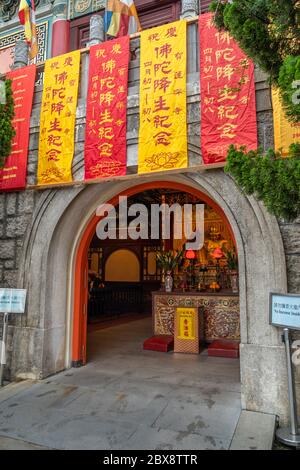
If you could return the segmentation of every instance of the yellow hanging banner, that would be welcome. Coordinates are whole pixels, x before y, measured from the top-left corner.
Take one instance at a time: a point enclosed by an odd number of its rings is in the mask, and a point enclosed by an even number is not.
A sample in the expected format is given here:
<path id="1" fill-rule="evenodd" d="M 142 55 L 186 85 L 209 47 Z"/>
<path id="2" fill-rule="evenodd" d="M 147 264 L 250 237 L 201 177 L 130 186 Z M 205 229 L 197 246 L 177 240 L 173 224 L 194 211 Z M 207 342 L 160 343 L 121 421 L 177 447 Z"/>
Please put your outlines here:
<path id="1" fill-rule="evenodd" d="M 139 173 L 153 172 L 187 167 L 188 162 L 187 151 L 187 123 L 186 100 L 186 70 L 187 66 L 186 37 L 187 26 L 184 20 L 141 32 L 140 103 L 139 161 Z"/>
<path id="2" fill-rule="evenodd" d="M 80 51 L 74 51 L 61 56 L 55 57 L 46 61 L 45 66 L 44 84 L 42 102 L 40 121 L 39 155 L 38 166 L 38 185 L 52 184 L 72 181 L 72 163 L 74 152 L 74 136 L 80 65 Z"/>
<path id="3" fill-rule="evenodd" d="M 280 99 L 279 90 L 275 89 L 272 89 L 273 114 L 274 124 L 274 142 L 276 151 L 281 150 L 284 157 L 287 157 L 290 145 L 300 141 L 300 123 L 296 124 L 289 122 L 285 115 L 283 107 Z"/>

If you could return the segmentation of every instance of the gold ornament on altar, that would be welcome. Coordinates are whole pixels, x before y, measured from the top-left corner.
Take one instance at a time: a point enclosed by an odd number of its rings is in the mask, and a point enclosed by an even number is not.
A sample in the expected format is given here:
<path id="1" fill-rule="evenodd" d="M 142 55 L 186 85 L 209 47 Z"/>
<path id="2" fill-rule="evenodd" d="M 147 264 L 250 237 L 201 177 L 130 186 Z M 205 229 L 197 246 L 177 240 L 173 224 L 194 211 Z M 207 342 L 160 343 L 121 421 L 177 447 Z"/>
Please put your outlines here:
<path id="1" fill-rule="evenodd" d="M 222 235 L 221 233 L 216 227 L 212 226 L 210 229 L 209 234 L 209 238 L 205 243 L 205 247 L 207 251 L 209 259 L 214 262 L 215 262 L 215 258 L 213 254 L 217 248 L 223 251 L 226 250 L 227 246 L 228 246 L 228 242 L 226 239 L 222 239 Z"/>
<path id="2" fill-rule="evenodd" d="M 210 285 L 209 287 L 212 292 L 219 292 L 221 290 L 221 286 L 219 285 L 217 281 L 213 281 Z"/>

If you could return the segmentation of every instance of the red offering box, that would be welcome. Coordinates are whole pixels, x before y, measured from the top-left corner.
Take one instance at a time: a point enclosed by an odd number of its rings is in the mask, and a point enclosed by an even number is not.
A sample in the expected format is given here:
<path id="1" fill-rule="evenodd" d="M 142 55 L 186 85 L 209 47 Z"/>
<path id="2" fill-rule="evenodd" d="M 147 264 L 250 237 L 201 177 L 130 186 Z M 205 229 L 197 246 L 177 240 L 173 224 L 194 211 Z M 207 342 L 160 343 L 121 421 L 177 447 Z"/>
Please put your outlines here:
<path id="1" fill-rule="evenodd" d="M 159 336 L 154 336 L 144 341 L 143 345 L 143 349 L 145 350 L 149 350 L 163 352 L 168 352 L 174 349 L 174 338 L 173 336 L 165 335 L 161 335 Z"/>
<path id="2" fill-rule="evenodd" d="M 208 354 L 209 356 L 220 357 L 235 358 L 239 358 L 239 343 L 235 341 L 223 340 L 214 340 L 208 347 Z"/>

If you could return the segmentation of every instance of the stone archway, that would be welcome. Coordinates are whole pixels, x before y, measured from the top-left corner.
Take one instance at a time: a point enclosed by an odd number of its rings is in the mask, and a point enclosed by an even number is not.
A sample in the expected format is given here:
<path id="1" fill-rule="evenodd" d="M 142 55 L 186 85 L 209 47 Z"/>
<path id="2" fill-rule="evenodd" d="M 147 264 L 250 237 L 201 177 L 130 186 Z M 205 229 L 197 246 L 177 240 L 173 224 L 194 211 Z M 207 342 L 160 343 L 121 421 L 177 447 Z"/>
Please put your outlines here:
<path id="1" fill-rule="evenodd" d="M 132 182 L 126 180 L 57 191 L 45 191 L 40 198 L 25 245 L 20 284 L 28 289 L 27 317 L 16 325 L 14 333 L 14 342 L 20 346 L 14 349 L 12 360 L 12 373 L 14 377 L 42 378 L 70 366 L 72 314 L 74 309 L 72 288 L 74 283 L 76 254 L 86 228 L 98 205 L 111 199 L 131 186 Z M 161 178 L 153 176 L 153 180 L 161 180 L 186 185 L 208 195 L 222 209 L 230 224 L 238 247 L 240 272 L 242 407 L 246 409 L 278 414 L 285 418 L 288 412 L 287 405 L 284 355 L 279 332 L 268 323 L 268 295 L 270 291 L 285 292 L 287 285 L 284 249 L 277 221 L 253 198 L 249 198 L 241 193 L 231 178 L 217 170 L 199 174 L 192 173 Z M 139 185 L 150 180 L 142 177 L 137 180 Z"/>

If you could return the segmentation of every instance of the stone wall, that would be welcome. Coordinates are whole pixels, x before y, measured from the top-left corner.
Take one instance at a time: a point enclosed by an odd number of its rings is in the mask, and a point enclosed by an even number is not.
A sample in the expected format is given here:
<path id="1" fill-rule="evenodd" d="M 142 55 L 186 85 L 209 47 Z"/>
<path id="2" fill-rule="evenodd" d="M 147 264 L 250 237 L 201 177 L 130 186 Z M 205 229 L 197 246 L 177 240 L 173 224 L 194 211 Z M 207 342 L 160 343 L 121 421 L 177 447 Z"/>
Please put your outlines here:
<path id="1" fill-rule="evenodd" d="M 0 256 L 0 282 L 3 287 L 15 287 L 18 282 L 18 270 L 24 237 L 29 223 L 31 222 L 34 206 L 35 193 L 32 191 L 25 191 L 20 193 L 0 194 L 0 231 L 1 235 Z"/>
<path id="2" fill-rule="evenodd" d="M 280 228 L 283 240 L 286 257 L 288 282 L 288 289 L 290 293 L 296 294 L 300 294 L 300 218 L 293 223 L 287 223 L 283 221 L 280 221 Z M 298 403 L 299 415 L 300 413 L 300 365 L 295 368 L 296 380 L 298 396 Z M 293 340 L 300 340 L 300 332 L 293 335 Z"/>
<path id="3" fill-rule="evenodd" d="M 289 283 L 289 292 L 295 294 L 300 292 L 300 218 L 292 223 L 287 223 L 283 221 L 280 221 L 280 228 L 284 244 L 286 254 L 287 266 L 288 277 Z"/>
<path id="4" fill-rule="evenodd" d="M 20 287 L 18 281 L 18 273 L 24 240 L 28 227 L 32 220 L 35 202 L 35 193 L 32 191 L 25 191 L 18 193 L 0 194 L 0 286 L 3 287 L 13 288 Z M 10 329 L 9 327 L 7 354 L 8 360 L 8 366 L 5 377 L 9 378 L 11 356 L 13 325 L 15 320 L 12 314 L 9 319 Z M 2 336 L 2 316 L 0 313 L 0 339 Z"/>

